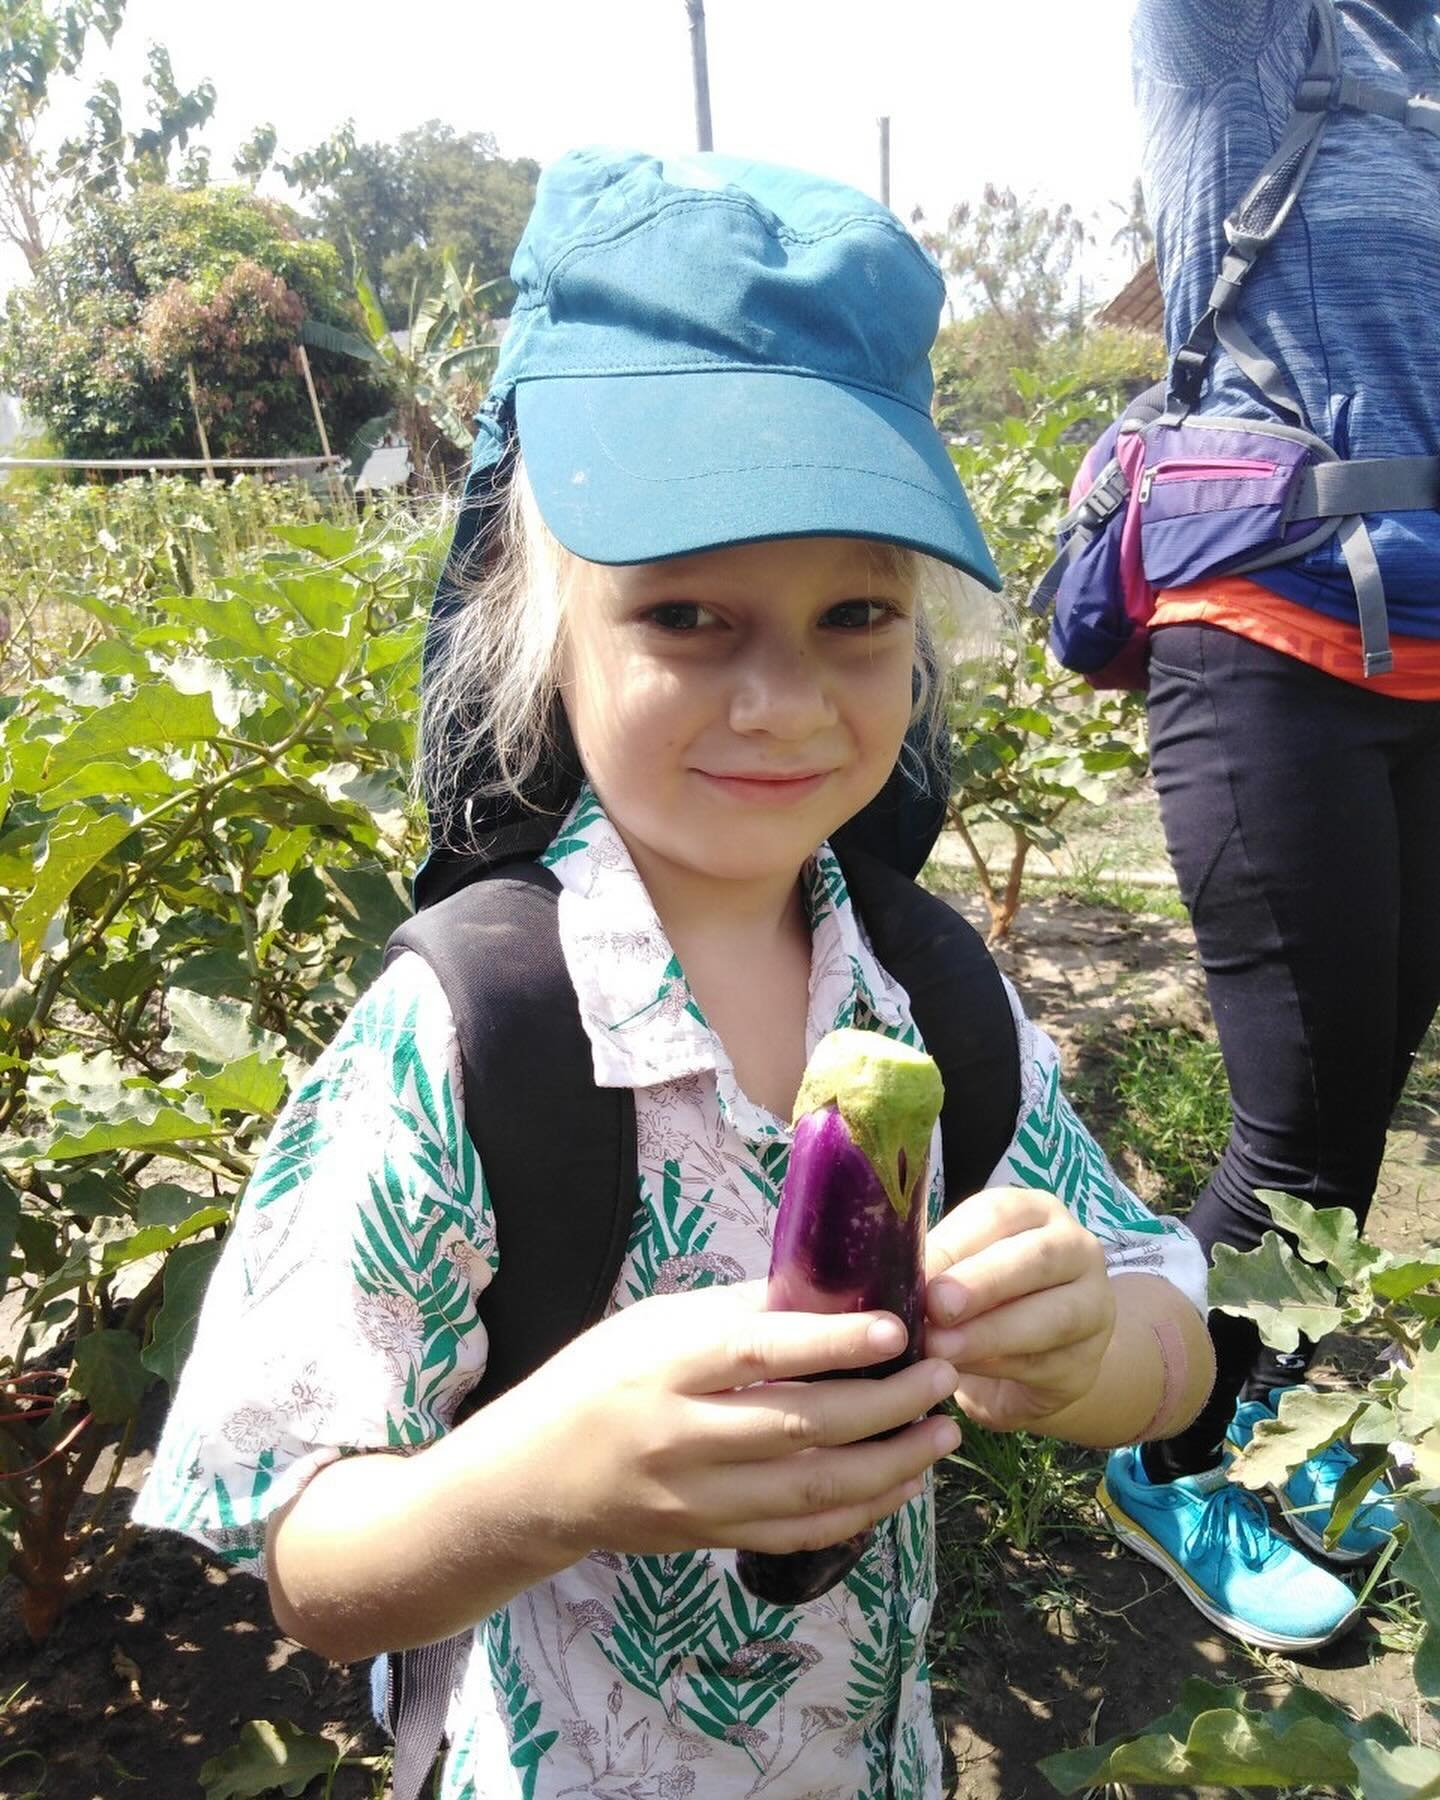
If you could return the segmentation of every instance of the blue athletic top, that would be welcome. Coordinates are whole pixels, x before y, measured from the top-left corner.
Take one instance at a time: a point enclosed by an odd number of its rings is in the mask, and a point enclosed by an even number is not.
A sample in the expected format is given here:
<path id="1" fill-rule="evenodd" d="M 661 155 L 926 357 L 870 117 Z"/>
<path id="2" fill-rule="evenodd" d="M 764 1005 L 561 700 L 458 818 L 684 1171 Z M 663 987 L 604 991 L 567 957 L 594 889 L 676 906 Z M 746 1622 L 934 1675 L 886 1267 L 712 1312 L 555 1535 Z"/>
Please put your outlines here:
<path id="1" fill-rule="evenodd" d="M 1248 280 L 1238 316 L 1250 334 L 1285 370 L 1314 430 L 1346 457 L 1440 454 L 1440 140 L 1380 118 L 1340 111 L 1330 121 L 1296 210 Z M 1270 157 L 1286 126 L 1311 50 L 1308 0 L 1139 0 L 1132 27 L 1136 97 L 1145 134 L 1144 181 L 1173 354 L 1204 310 L 1224 250 L 1223 221 Z M 1368 516 L 1383 575 L 1392 632 L 1440 638 L 1440 511 Z M 1409 94 L 1440 91 L 1440 32 L 1409 35 L 1364 0 L 1339 0 L 1339 43 L 1344 68 Z M 1357 617 L 1349 576 L 1333 539 L 1302 560 L 1252 577 L 1276 593 L 1352 623 Z M 1271 417 L 1272 409 L 1217 346 L 1201 411 Z"/>

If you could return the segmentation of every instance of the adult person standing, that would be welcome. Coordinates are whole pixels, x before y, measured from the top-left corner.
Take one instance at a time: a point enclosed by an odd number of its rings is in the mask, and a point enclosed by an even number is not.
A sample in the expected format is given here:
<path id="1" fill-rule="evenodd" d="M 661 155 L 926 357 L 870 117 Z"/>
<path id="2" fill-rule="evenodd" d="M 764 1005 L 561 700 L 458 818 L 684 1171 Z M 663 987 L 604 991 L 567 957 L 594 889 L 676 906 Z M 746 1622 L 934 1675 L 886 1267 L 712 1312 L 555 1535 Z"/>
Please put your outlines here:
<path id="1" fill-rule="evenodd" d="M 1367 678 L 1356 593 L 1337 539 L 1290 564 L 1163 593 L 1154 616 L 1148 699 L 1152 764 L 1170 854 L 1194 928 L 1229 1079 L 1233 1119 L 1229 1145 L 1187 1220 L 1204 1246 L 1254 1247 L 1272 1222 L 1256 1191 L 1272 1189 L 1367 1217 L 1390 1116 L 1440 996 L 1440 510 L 1366 515 L 1386 599 L 1394 669 Z M 1440 103 L 1385 118 L 1342 106 L 1329 117 L 1298 203 L 1242 288 L 1237 321 L 1302 405 L 1305 423 L 1347 459 L 1440 454 Z M 1223 223 L 1284 135 L 1331 0 L 1139 0 L 1133 26 L 1136 91 L 1145 134 L 1145 181 L 1173 355 L 1205 312 L 1226 245 Z M 1223 1474 L 1225 1438 L 1242 1443 L 1287 1387 L 1303 1381 L 1314 1346 L 1287 1357 L 1264 1348 L 1249 1321 L 1211 1314 L 1219 1377 L 1209 1405 L 1180 1437 L 1113 1453 L 1099 1495 L 1120 1535 L 1177 1579 L 1186 1595 L 1221 1628 L 1249 1642 L 1293 1652 L 1327 1642 L 1355 1618 L 1351 1589 L 1274 1529 L 1267 1511 Z M 1440 90 L 1440 34 L 1431 6 L 1412 0 L 1332 0 L 1340 69 L 1406 98 Z M 1292 1529 L 1317 1557 L 1358 1564 L 1378 1552 L 1395 1520 L 1380 1488 L 1328 1553 L 1321 1538 L 1351 1455 L 1339 1445 L 1299 1469 L 1278 1497 Z M 1196 410 L 1292 422 L 1218 345 Z"/>

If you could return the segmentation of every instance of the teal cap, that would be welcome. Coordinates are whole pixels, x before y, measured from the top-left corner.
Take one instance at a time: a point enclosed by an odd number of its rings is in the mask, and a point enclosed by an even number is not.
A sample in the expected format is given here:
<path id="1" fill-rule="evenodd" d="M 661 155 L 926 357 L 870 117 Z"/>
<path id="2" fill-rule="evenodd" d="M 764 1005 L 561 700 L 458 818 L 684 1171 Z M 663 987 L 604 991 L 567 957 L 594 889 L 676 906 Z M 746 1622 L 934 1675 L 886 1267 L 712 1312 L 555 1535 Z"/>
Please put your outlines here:
<path id="1" fill-rule="evenodd" d="M 633 563 L 778 537 L 845 534 L 894 542 L 942 559 L 998 590 L 1000 578 L 931 414 L 930 352 L 945 294 L 935 263 L 888 210 L 857 190 L 794 170 L 708 153 L 671 158 L 591 148 L 571 152 L 545 170 L 511 270 L 518 293 L 476 442 L 469 496 L 483 503 L 515 432 L 542 517 L 563 546 L 597 564 Z"/>

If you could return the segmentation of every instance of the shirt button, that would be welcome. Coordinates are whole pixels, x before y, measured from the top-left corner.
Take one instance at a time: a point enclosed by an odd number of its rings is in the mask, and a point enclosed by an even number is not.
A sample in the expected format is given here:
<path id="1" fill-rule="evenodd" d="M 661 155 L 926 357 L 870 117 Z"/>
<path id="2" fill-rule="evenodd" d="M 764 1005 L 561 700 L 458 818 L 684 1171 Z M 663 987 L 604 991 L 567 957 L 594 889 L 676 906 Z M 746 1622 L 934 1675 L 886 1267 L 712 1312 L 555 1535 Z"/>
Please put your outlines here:
<path id="1" fill-rule="evenodd" d="M 922 1596 L 916 1598 L 909 1609 L 907 1620 L 910 1633 L 917 1638 L 922 1635 L 928 1622 L 930 1609 L 928 1600 Z"/>

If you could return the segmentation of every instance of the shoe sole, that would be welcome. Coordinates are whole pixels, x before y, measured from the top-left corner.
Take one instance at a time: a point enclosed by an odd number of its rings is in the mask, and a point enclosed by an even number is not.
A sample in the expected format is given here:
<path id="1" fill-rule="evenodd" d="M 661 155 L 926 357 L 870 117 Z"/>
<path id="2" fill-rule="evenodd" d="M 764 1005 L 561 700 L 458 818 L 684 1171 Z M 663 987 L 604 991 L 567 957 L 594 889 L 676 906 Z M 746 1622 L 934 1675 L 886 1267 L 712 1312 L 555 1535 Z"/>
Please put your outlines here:
<path id="1" fill-rule="evenodd" d="M 1130 1548 L 1170 1576 L 1190 1603 L 1221 1631 L 1245 1644 L 1282 1652 L 1318 1649 L 1338 1639 L 1358 1621 L 1361 1611 L 1357 1604 L 1329 1631 L 1320 1635 L 1285 1635 L 1249 1625 L 1225 1612 L 1202 1590 L 1161 1544 L 1125 1515 L 1110 1493 L 1103 1478 L 1097 1490 L 1097 1500 L 1114 1534 Z"/>
<path id="2" fill-rule="evenodd" d="M 1314 1529 L 1298 1510 L 1292 1508 L 1282 1488 L 1271 1484 L 1267 1490 L 1274 1499 L 1289 1529 L 1306 1548 L 1326 1562 L 1342 1567 L 1353 1567 L 1372 1561 L 1380 1554 L 1380 1545 L 1373 1550 L 1351 1551 L 1326 1546 L 1323 1535 Z"/>
<path id="3" fill-rule="evenodd" d="M 1321 1532 L 1317 1532 L 1300 1511 L 1292 1507 L 1282 1486 L 1268 1483 L 1267 1491 L 1274 1500 L 1289 1530 L 1306 1549 L 1324 1561 L 1337 1567 L 1352 1568 L 1373 1561 L 1380 1553 L 1381 1545 L 1372 1550 L 1350 1551 L 1328 1547 Z M 1244 1447 L 1227 1434 L 1226 1443 L 1231 1450 L 1238 1452 Z"/>

